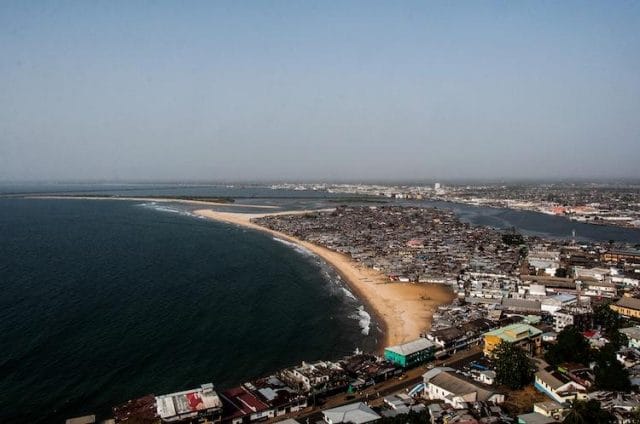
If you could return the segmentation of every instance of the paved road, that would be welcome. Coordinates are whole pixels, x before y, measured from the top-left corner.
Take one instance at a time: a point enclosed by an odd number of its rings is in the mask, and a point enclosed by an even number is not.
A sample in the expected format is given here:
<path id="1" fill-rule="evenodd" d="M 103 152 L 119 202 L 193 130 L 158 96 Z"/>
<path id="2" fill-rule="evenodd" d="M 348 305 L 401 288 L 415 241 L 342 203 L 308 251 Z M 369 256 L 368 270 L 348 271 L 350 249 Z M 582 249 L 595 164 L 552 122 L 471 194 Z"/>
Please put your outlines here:
<path id="1" fill-rule="evenodd" d="M 409 389 L 422 382 L 422 376 L 428 369 L 439 366 L 447 366 L 456 367 L 474 360 L 482 356 L 482 350 L 480 346 L 476 346 L 470 349 L 458 352 L 450 357 L 445 359 L 436 360 L 428 364 L 408 370 L 402 376 L 389 379 L 366 389 L 362 392 L 353 395 L 339 394 L 328 398 L 320 405 L 308 408 L 300 412 L 274 418 L 269 422 L 275 422 L 280 421 L 286 418 L 293 418 L 303 423 L 315 423 L 323 419 L 321 410 L 337 407 L 346 404 L 362 401 L 377 405 L 382 402 L 381 398 L 389 395 L 395 393 Z"/>

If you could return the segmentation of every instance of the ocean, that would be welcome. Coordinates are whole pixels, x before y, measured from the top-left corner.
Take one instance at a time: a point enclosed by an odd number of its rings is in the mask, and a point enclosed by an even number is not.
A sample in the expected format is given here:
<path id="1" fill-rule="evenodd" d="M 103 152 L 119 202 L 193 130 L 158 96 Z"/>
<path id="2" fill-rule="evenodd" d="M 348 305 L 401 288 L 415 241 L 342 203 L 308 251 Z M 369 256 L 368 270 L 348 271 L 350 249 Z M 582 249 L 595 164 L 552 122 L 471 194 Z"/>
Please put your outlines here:
<path id="1" fill-rule="evenodd" d="M 57 423 L 69 417 L 90 413 L 107 414 L 112 405 L 150 393 L 161 394 L 194 387 L 211 381 L 219 388 L 229 387 L 305 360 L 337 359 L 357 349 L 374 350 L 381 335 L 368 312 L 333 270 L 309 252 L 262 233 L 198 218 L 191 213 L 195 206 L 138 201 L 29 199 L 0 198 L 0 406 L 0 423 Z M 348 197 L 316 192 L 274 191 L 265 187 L 164 184 L 4 186 L 0 193 L 64 193 L 111 194 L 126 196 L 159 195 L 230 196 L 239 203 L 280 206 L 290 209 L 333 207 Z M 465 222 L 502 228 L 516 227 L 523 233 L 568 238 L 574 228 L 581 239 L 605 241 L 611 239 L 640 243 L 640 231 L 573 223 L 561 218 L 536 213 L 477 207 L 441 202 L 423 204 L 451 209 Z M 244 210 L 234 206 L 220 209 Z"/>
<path id="2" fill-rule="evenodd" d="M 332 269 L 308 252 L 292 247 L 265 234 L 194 217 L 186 208 L 141 202 L 112 201 L 0 199 L 0 353 L 0 422 L 63 422 L 64 418 L 86 413 L 107 412 L 112 405 L 150 393 L 163 394 L 212 382 L 219 387 L 228 387 L 305 360 L 340 358 L 358 348 L 373 351 L 380 335 L 368 314 Z"/>

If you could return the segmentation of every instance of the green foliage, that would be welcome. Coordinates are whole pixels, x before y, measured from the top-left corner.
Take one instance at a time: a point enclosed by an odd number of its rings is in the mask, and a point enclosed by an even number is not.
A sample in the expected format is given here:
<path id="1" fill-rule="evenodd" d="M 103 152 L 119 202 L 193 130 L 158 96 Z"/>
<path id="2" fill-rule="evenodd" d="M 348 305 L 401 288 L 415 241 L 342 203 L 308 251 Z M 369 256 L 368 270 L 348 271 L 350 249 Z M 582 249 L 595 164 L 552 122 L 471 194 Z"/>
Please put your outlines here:
<path id="1" fill-rule="evenodd" d="M 513 233 L 502 234 L 502 240 L 505 244 L 510 245 L 518 246 L 519 245 L 524 244 L 524 239 L 522 235 L 521 234 Z"/>
<path id="2" fill-rule="evenodd" d="M 602 390 L 623 391 L 629 391 L 631 388 L 628 371 L 624 367 L 616 358 L 616 354 L 617 348 L 612 343 L 608 343 L 596 354 L 596 365 L 594 369 L 595 379 L 595 383 L 598 388 Z"/>
<path id="3" fill-rule="evenodd" d="M 639 409 L 638 407 L 633 410 L 629 421 L 628 424 L 640 424 L 640 407 Z"/>
<path id="4" fill-rule="evenodd" d="M 564 278 L 568 277 L 567 276 L 567 270 L 564 268 L 557 268 L 555 272 L 555 277 Z"/>
<path id="5" fill-rule="evenodd" d="M 597 308 L 594 312 L 594 324 L 601 326 L 604 330 L 605 334 L 610 338 L 610 335 L 613 335 L 622 325 L 623 321 L 619 314 L 610 308 L 609 304 L 603 304 Z"/>
<path id="6" fill-rule="evenodd" d="M 519 257 L 522 259 L 526 258 L 528 256 L 529 250 L 527 246 L 526 245 L 522 245 L 519 249 Z"/>
<path id="7" fill-rule="evenodd" d="M 589 343 L 579 331 L 574 326 L 568 326 L 559 333 L 557 338 L 557 342 L 549 348 L 545 355 L 545 360 L 550 364 L 557 366 L 566 362 L 577 362 L 584 365 L 588 365 L 591 359 L 591 352 Z"/>
<path id="8" fill-rule="evenodd" d="M 591 400 L 587 401 L 577 401 L 573 402 L 571 411 L 568 414 L 563 421 L 564 424 L 612 424 L 616 422 L 615 417 L 609 412 L 602 409 L 600 403 L 595 400 Z"/>
<path id="9" fill-rule="evenodd" d="M 497 346 L 493 352 L 495 365 L 496 377 L 497 382 L 507 386 L 512 389 L 520 389 L 532 381 L 534 372 L 534 368 L 530 360 L 522 349 L 512 344 L 503 341 Z"/>
<path id="10" fill-rule="evenodd" d="M 628 338 L 625 334 L 620 332 L 621 331 L 616 330 L 613 334 L 608 334 L 609 342 L 616 348 L 614 349 L 618 350 L 622 347 L 628 345 Z"/>

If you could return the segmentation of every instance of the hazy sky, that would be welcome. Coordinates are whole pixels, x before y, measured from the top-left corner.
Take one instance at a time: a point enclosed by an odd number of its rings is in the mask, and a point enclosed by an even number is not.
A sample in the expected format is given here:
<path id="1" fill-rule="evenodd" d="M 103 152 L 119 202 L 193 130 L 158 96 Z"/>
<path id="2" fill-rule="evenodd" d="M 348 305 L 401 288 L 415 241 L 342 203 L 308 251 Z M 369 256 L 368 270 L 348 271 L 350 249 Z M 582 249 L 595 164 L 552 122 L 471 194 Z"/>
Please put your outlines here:
<path id="1" fill-rule="evenodd" d="M 640 2 L 536 2 L 259 1 L 155 2 L 131 1 L 25 2 L 0 2 L 0 179 L 212 179 L 399 179 L 607 177 L 640 177 Z"/>

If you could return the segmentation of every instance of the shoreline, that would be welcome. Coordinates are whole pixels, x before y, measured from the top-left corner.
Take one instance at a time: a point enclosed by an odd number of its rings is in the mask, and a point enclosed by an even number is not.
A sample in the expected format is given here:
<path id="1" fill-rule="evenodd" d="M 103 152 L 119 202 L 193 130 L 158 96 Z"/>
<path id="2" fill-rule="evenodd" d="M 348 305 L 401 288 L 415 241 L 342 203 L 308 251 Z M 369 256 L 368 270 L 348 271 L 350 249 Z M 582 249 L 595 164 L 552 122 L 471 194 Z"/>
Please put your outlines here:
<path id="1" fill-rule="evenodd" d="M 228 212 L 219 212 L 208 209 L 194 210 L 196 215 L 217 221 L 237 225 L 259 231 L 295 244 L 308 250 L 320 257 L 336 271 L 372 315 L 383 333 L 378 345 L 378 352 L 382 351 L 384 347 L 403 343 L 413 340 L 430 327 L 432 316 L 438 306 L 449 303 L 455 298 L 454 294 L 448 287 L 437 284 L 421 283 L 421 284 L 390 282 L 384 274 L 359 264 L 346 255 L 274 230 L 255 224 L 251 219 L 266 216 L 299 214 L 311 211 L 288 211 L 273 213 L 251 214 Z"/>

